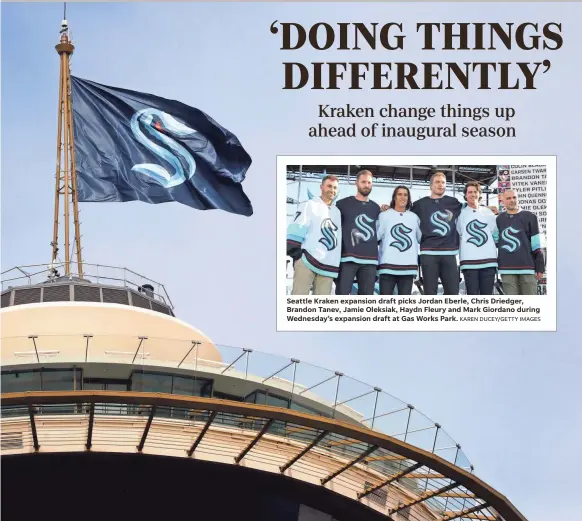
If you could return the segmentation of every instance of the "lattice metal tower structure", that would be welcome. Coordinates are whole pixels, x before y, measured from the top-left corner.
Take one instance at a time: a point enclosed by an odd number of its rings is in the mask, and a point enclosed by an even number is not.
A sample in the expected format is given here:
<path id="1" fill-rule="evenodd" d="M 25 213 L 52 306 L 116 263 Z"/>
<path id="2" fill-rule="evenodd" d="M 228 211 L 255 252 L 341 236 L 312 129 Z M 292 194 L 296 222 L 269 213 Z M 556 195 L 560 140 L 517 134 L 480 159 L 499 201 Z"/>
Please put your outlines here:
<path id="1" fill-rule="evenodd" d="M 65 276 L 71 276 L 71 264 L 77 264 L 77 276 L 83 279 L 82 252 L 78 202 L 73 123 L 71 98 L 70 61 L 74 48 L 70 36 L 68 24 L 66 17 L 66 3 L 65 5 L 64 18 L 61 25 L 60 36 L 60 41 L 55 48 L 60 57 L 60 74 L 58 112 L 57 151 L 55 182 L 54 226 L 53 231 L 51 267 L 53 277 L 59 276 L 55 267 L 59 250 L 60 208 L 62 202 L 63 209 L 64 247 L 64 254 Z M 73 245 L 71 244 L 70 233 L 71 223 L 74 229 Z"/>

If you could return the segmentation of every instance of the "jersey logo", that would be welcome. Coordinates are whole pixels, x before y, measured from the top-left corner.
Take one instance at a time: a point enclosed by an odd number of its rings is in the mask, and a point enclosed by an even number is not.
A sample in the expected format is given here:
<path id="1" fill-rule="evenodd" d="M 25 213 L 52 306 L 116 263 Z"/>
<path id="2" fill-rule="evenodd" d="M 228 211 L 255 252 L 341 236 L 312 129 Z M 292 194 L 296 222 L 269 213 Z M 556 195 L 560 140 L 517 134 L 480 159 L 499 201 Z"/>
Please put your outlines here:
<path id="1" fill-rule="evenodd" d="M 365 214 L 361 214 L 356 217 L 355 222 L 357 229 L 352 229 L 351 236 L 352 246 L 358 245 L 361 241 L 365 242 L 371 239 L 374 235 L 374 229 L 368 225 L 374 222 L 374 220 Z"/>
<path id="2" fill-rule="evenodd" d="M 412 247 L 412 240 L 408 235 L 413 231 L 402 223 L 398 223 L 391 228 L 390 233 L 395 240 L 394 242 L 390 243 L 390 246 L 394 246 L 396 248 L 401 252 L 405 252 Z"/>
<path id="3" fill-rule="evenodd" d="M 444 211 L 437 211 L 432 214 L 430 221 L 435 227 L 431 232 L 436 233 L 444 237 L 449 234 L 451 230 L 450 223 L 453 218 L 453 214 L 449 209 Z"/>
<path id="4" fill-rule="evenodd" d="M 480 247 L 486 244 L 488 240 L 488 236 L 483 230 L 487 228 L 487 224 L 482 222 L 478 220 L 473 220 L 466 226 L 466 230 L 469 235 L 469 239 L 466 241 L 478 247 Z"/>
<path id="5" fill-rule="evenodd" d="M 327 218 L 322 221 L 321 228 L 322 238 L 318 240 L 322 244 L 330 251 L 336 248 L 338 244 L 338 240 L 335 232 L 338 230 L 338 227 L 334 224 L 330 218 Z"/>
<path id="6" fill-rule="evenodd" d="M 502 231 L 501 237 L 503 241 L 507 243 L 501 247 L 510 253 L 514 252 L 521 247 L 521 243 L 519 239 L 513 235 L 519 233 L 519 230 L 517 230 L 512 227 L 509 227 Z"/>

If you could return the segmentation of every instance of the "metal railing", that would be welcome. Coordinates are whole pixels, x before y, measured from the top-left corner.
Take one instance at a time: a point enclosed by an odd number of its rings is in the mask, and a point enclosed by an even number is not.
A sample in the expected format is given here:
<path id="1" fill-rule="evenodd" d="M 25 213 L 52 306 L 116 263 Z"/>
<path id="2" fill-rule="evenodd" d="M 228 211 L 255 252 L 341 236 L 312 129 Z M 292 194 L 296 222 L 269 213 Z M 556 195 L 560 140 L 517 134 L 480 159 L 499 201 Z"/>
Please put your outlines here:
<path id="1" fill-rule="evenodd" d="M 279 396 L 288 401 L 288 407 L 308 413 L 348 419 L 432 453 L 465 470 L 473 473 L 473 467 L 460 445 L 441 426 L 410 404 L 397 398 L 378 387 L 364 383 L 339 371 L 327 369 L 295 359 L 272 355 L 246 348 L 203 343 L 199 341 L 159 338 L 145 335 L 137 337 L 97 335 L 88 332 L 84 335 L 36 335 L 32 337 L 3 337 L 3 372 L 16 366 L 25 371 L 25 364 L 50 364 L 54 367 L 65 364 L 96 363 L 126 364 L 135 367 L 155 368 L 159 372 L 172 373 L 171 368 L 195 371 L 197 376 L 213 378 L 230 377 L 252 383 L 252 389 L 269 390 L 270 400 L 276 401 Z M 3 378 L 2 389 L 9 389 L 8 378 Z M 61 345 L 66 350 L 67 358 L 60 358 Z M 42 390 L 38 388 L 25 389 L 18 388 L 13 390 Z"/>
<path id="2" fill-rule="evenodd" d="M 431 169 L 425 166 L 397 165 L 386 165 L 395 168 L 409 170 L 409 175 L 405 176 L 401 173 L 393 178 L 380 176 L 374 176 L 374 185 L 392 187 L 402 184 L 417 188 L 424 187 L 428 188 Z M 324 173 L 310 171 L 308 166 L 300 167 L 300 170 L 287 170 L 286 175 L 287 181 L 294 182 L 303 182 L 315 181 L 320 182 Z M 453 170 L 449 169 L 438 169 L 452 173 L 453 179 L 450 189 L 454 192 L 462 192 L 466 182 L 474 178 L 467 173 L 482 173 L 489 174 L 489 169 L 482 172 L 463 170 L 462 167 Z M 349 167 L 346 167 L 346 173 L 333 172 L 338 179 L 340 184 L 353 184 L 357 173 L 357 169 L 349 173 Z M 490 174 L 483 186 L 483 193 L 496 194 L 498 189 L 490 186 L 497 178 L 496 174 Z M 426 168 L 427 173 L 426 178 L 421 179 L 414 176 L 413 171 L 416 168 Z"/>
<path id="3" fill-rule="evenodd" d="M 3 292 L 13 287 L 32 286 L 45 284 L 66 282 L 68 280 L 86 283 L 92 283 L 122 287 L 136 291 L 144 292 L 147 296 L 159 300 L 173 309 L 173 305 L 164 285 L 124 267 L 104 265 L 100 264 L 83 263 L 83 274 L 72 273 L 68 276 L 61 275 L 65 272 L 65 263 L 61 262 L 53 265 L 41 264 L 18 266 L 12 268 L 1 273 L 1 287 Z M 71 264 L 71 270 L 77 265 Z"/>
<path id="4" fill-rule="evenodd" d="M 429 452 L 420 450 L 386 435 L 330 418 L 321 418 L 281 408 L 195 397 L 182 397 L 160 393 L 110 392 L 80 392 L 15 393 L 3 395 L 3 433 L 9 433 L 3 451 L 38 452 L 70 451 L 105 450 L 158 453 L 190 458 L 197 450 L 214 460 L 238 465 L 243 459 L 257 462 L 264 471 L 317 483 L 336 492 L 373 507 L 393 519 L 395 513 L 407 511 L 409 521 L 464 519 L 480 519 L 488 521 L 525 521 L 524 517 L 504 496 L 472 474 Z M 171 418 L 171 409 L 179 413 Z M 383 496 L 378 491 L 391 491 Z M 286 473 L 291 466 L 295 472 Z"/>

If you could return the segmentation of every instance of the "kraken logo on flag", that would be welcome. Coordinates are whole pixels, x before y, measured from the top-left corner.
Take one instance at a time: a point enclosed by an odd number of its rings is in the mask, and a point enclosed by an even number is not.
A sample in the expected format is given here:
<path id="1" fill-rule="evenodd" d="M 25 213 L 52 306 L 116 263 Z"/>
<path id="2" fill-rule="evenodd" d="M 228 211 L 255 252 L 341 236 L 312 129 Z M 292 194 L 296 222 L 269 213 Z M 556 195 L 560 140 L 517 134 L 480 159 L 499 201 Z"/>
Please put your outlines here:
<path id="1" fill-rule="evenodd" d="M 355 222 L 357 229 L 352 229 L 351 236 L 352 246 L 354 246 L 362 241 L 365 242 L 371 239 L 374 235 L 374 230 L 368 225 L 374 222 L 374 220 L 365 214 L 361 214 L 356 217 Z"/>
<path id="2" fill-rule="evenodd" d="M 431 223 L 436 227 L 432 231 L 444 237 L 450 233 L 451 228 L 449 223 L 452 221 L 453 215 L 449 209 L 444 211 L 437 211 L 433 213 L 430 219 Z"/>
<path id="3" fill-rule="evenodd" d="M 338 244 L 338 240 L 335 232 L 339 229 L 333 222 L 330 218 L 327 218 L 322 221 L 321 228 L 322 238 L 318 240 L 322 244 L 330 251 L 336 248 Z"/>
<path id="4" fill-rule="evenodd" d="M 236 136 L 199 109 L 177 101 L 146 93 L 108 86 L 71 76 L 71 90 L 78 202 L 113 202 L 140 201 L 151 204 L 177 202 L 201 210 L 218 209 L 241 215 L 251 216 L 253 212 L 252 205 L 241 186 L 252 161 Z"/>
<path id="5" fill-rule="evenodd" d="M 507 227 L 501 234 L 501 238 L 506 244 L 502 245 L 501 247 L 510 253 L 514 252 L 521 247 L 521 243 L 519 239 L 513 235 L 519 233 L 519 230 L 517 230 L 512 227 Z"/>
<path id="6" fill-rule="evenodd" d="M 470 237 L 467 241 L 468 242 L 478 247 L 480 247 L 487 243 L 488 239 L 487 234 L 483 230 L 487 228 L 487 224 L 475 219 L 466 225 L 466 230 Z"/>
<path id="7" fill-rule="evenodd" d="M 161 165 L 148 163 L 137 164 L 133 166 L 131 170 L 148 176 L 164 187 L 169 188 L 179 185 L 192 178 L 196 170 L 196 163 L 193 156 L 189 153 L 187 149 L 167 134 L 181 138 L 194 137 L 197 131 L 184 125 L 168 114 L 153 108 L 146 108 L 135 113 L 131 120 L 131 129 L 137 140 L 161 159 L 173 166 L 174 173 L 172 174 Z M 171 152 L 156 142 L 162 142 Z M 143 127 L 149 135 L 144 134 Z"/>
<path id="8" fill-rule="evenodd" d="M 391 236 L 396 240 L 389 245 L 395 247 L 401 252 L 406 251 L 412 247 L 412 240 L 408 235 L 413 231 L 402 223 L 398 223 L 391 228 L 390 232 Z"/>

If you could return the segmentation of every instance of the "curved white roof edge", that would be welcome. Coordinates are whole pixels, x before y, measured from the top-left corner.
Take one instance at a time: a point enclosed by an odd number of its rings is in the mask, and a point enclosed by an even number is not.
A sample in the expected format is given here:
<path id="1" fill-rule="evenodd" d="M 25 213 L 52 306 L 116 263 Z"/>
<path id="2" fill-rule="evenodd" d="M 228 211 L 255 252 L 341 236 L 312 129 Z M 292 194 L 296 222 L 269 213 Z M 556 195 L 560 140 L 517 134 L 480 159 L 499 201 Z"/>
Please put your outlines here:
<path id="1" fill-rule="evenodd" d="M 143 343 L 152 354 L 151 359 L 165 360 L 169 363 L 181 360 L 196 342 L 200 357 L 218 362 L 223 360 L 217 347 L 203 332 L 184 321 L 173 316 L 137 307 L 110 303 L 66 302 L 24 304 L 2 309 L 0 314 L 2 346 L 2 365 L 27 363 L 26 356 L 22 354 L 34 349 L 30 362 L 39 361 L 36 352 L 58 350 L 63 360 L 77 357 L 75 351 L 86 344 L 85 336 L 89 336 L 91 353 L 101 361 L 106 361 L 97 355 L 107 349 L 135 353 L 141 338 L 146 339 Z M 115 337 L 115 347 L 111 343 Z M 31 336 L 36 337 L 33 344 Z"/>
<path id="2" fill-rule="evenodd" d="M 161 317 L 174 322 L 191 329 L 204 337 L 208 338 L 201 330 L 182 320 L 174 316 L 161 313 L 144 308 L 122 304 L 95 302 L 77 301 L 61 301 L 57 302 L 45 302 L 41 303 L 21 304 L 7 307 L 0 309 L 0 321 L 2 315 L 29 309 L 45 308 L 78 307 L 91 307 L 106 308 L 122 310 L 128 310 L 128 309 L 152 316 Z M 1 333 L 0 329 L 0 337 L 5 337 Z M 207 340 L 211 343 L 214 343 L 209 339 Z"/>

